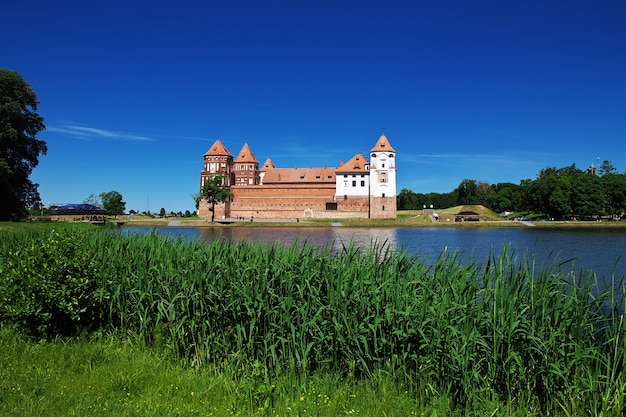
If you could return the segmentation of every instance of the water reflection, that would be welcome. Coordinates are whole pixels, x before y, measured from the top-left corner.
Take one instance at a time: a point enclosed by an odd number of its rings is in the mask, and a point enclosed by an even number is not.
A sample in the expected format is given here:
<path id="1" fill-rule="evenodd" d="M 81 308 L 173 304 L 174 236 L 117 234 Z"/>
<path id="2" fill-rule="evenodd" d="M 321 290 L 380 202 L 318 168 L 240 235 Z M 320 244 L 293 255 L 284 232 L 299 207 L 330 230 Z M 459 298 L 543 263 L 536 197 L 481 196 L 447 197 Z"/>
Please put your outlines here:
<path id="1" fill-rule="evenodd" d="M 564 263 L 568 270 L 572 267 L 577 269 L 592 270 L 600 276 L 621 278 L 625 276 L 624 256 L 626 251 L 626 229 L 618 228 L 557 228 L 553 229 L 533 228 L 383 228 L 307 227 L 164 227 L 160 228 L 140 227 L 124 227 L 122 233 L 147 233 L 152 230 L 177 237 L 198 238 L 208 241 L 220 239 L 290 245 L 297 243 L 321 247 L 328 245 L 334 250 L 339 250 L 351 242 L 359 247 L 368 248 L 375 244 L 382 245 L 393 251 L 402 248 L 408 253 L 433 263 L 444 249 L 458 252 L 462 261 L 483 263 L 491 255 L 498 255 L 503 247 L 507 247 L 519 257 L 525 257 L 539 265 L 550 265 Z"/>

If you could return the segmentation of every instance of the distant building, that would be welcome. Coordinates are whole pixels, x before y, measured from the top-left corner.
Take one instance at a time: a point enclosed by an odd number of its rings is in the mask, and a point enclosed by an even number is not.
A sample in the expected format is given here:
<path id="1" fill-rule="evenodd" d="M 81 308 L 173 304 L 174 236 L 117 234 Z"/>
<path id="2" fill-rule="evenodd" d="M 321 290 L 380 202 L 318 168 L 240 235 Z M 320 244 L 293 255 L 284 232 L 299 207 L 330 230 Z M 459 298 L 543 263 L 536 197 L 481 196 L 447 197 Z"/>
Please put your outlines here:
<path id="1" fill-rule="evenodd" d="M 320 168 L 277 168 L 269 157 L 261 167 L 248 144 L 244 144 L 236 159 L 218 139 L 204 155 L 204 167 L 200 174 L 200 190 L 206 180 L 220 174 L 233 195 L 232 200 L 216 205 L 215 218 L 259 218 L 280 219 L 367 218 L 396 218 L 396 152 L 383 133 L 369 153 L 370 161 L 360 152 L 347 162 L 332 168 L 325 165 Z M 211 218 L 210 206 L 203 200 L 199 206 L 199 217 Z"/>
<path id="2" fill-rule="evenodd" d="M 481 220 L 480 219 L 480 214 L 472 211 L 462 211 L 455 214 L 455 222 L 477 221 Z"/>

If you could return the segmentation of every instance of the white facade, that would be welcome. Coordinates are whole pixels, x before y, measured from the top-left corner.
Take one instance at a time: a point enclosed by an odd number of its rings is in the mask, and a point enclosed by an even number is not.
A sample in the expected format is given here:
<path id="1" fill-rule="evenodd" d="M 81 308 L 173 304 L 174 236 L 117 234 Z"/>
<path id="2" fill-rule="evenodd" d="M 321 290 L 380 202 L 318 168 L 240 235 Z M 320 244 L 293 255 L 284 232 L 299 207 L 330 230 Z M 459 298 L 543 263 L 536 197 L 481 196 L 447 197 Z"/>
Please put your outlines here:
<path id="1" fill-rule="evenodd" d="M 352 172 L 348 173 L 336 173 L 336 198 L 353 197 L 363 197 L 369 195 L 369 188 L 370 172 L 361 172 L 359 173 Z"/>
<path id="2" fill-rule="evenodd" d="M 370 175 L 371 177 L 370 192 L 371 197 L 396 197 L 396 172 L 395 151 L 385 150 L 372 150 L 370 153 Z"/>

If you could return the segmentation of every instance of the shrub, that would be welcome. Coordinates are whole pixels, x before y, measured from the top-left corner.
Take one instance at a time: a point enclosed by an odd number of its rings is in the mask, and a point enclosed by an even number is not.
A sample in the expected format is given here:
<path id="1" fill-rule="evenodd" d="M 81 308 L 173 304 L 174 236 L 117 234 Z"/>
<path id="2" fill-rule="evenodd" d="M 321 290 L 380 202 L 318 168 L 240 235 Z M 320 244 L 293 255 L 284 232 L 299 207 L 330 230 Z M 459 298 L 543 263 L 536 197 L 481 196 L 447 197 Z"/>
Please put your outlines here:
<path id="1" fill-rule="evenodd" d="M 0 264 L 0 322 L 13 323 L 28 334 L 38 336 L 75 335 L 83 329 L 92 327 L 99 318 L 101 293 L 98 289 L 98 270 L 92 258 L 82 249 L 80 233 L 64 231 L 59 232 L 54 230 L 50 233 L 26 240 L 18 244 L 18 238 L 14 247 L 4 253 L 4 258 Z"/>

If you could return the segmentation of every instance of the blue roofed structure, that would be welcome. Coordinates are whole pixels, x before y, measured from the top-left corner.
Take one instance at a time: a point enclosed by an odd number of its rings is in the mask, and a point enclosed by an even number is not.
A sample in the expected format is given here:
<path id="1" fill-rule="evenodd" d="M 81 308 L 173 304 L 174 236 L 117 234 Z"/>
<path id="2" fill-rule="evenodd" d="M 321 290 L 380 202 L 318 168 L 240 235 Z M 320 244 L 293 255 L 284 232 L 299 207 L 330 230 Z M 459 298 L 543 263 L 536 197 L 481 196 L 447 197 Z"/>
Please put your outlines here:
<path id="1" fill-rule="evenodd" d="M 102 207 L 90 204 L 83 203 L 81 204 L 69 204 L 61 205 L 51 209 L 51 213 L 60 215 L 63 214 L 75 214 L 79 215 L 100 214 L 106 214 L 106 211 Z"/>

